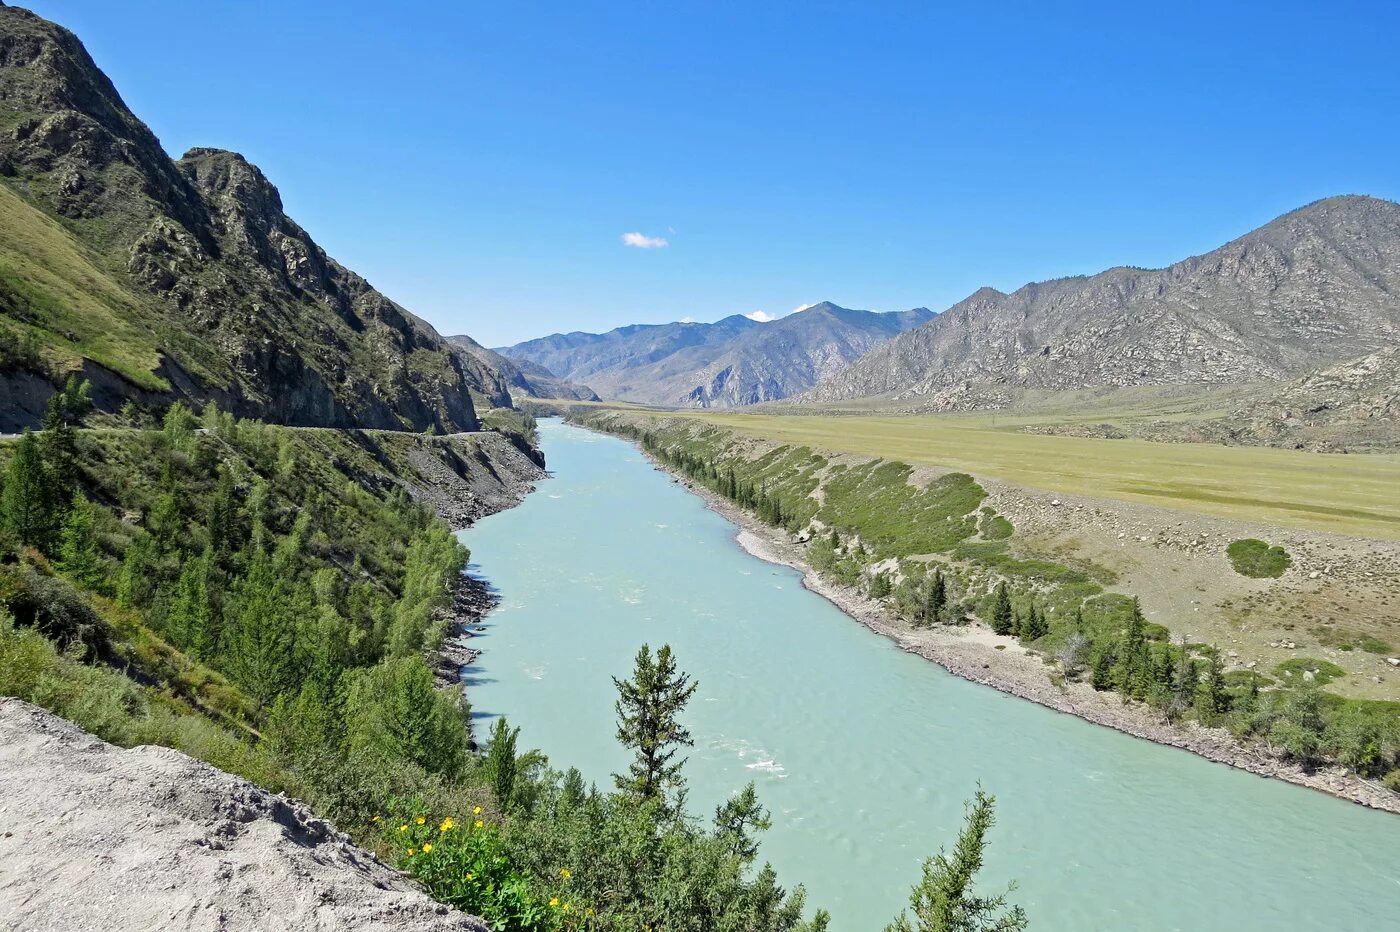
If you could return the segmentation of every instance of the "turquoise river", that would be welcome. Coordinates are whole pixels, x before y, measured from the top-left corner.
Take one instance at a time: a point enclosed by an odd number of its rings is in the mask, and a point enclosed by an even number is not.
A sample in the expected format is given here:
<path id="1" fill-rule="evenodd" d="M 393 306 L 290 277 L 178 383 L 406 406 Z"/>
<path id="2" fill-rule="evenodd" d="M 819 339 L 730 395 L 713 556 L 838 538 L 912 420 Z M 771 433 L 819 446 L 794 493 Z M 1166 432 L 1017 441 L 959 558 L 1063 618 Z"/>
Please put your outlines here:
<path id="1" fill-rule="evenodd" d="M 752 779 L 775 820 L 760 849 L 785 885 L 806 884 L 810 903 L 830 909 L 835 930 L 879 930 L 902 907 L 924 857 L 956 836 L 965 800 L 980 783 L 999 800 L 984 881 L 987 890 L 1017 878 L 1015 897 L 1039 930 L 1354 930 L 1400 928 L 1400 819 L 1114 732 L 954 677 L 871 632 L 801 585 L 799 573 L 752 558 L 734 543 L 735 528 L 620 440 L 546 420 L 541 438 L 552 474 L 520 507 L 487 518 L 460 536 L 502 601 L 476 642 L 485 655 L 464 674 L 476 715 L 505 714 L 522 729 L 521 746 L 543 748 L 556 766 L 577 766 L 601 787 L 628 759 L 614 740 L 612 674 L 626 675 L 639 645 L 669 643 L 701 687 L 685 718 L 696 740 L 687 765 L 692 810 L 707 817 L 717 803 Z"/>

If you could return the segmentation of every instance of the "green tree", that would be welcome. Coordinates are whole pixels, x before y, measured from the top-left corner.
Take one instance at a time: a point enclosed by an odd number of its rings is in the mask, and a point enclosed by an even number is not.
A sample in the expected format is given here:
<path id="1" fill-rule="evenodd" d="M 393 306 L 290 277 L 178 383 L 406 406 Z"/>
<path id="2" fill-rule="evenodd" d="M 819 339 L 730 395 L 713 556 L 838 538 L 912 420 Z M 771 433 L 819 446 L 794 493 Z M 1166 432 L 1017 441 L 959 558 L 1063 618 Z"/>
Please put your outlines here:
<path id="1" fill-rule="evenodd" d="M 514 799 L 517 774 L 517 745 L 519 730 L 510 728 L 506 716 L 502 715 L 494 721 L 487 755 L 483 763 L 484 771 L 493 788 L 498 804 L 502 811 L 509 811 Z"/>
<path id="2" fill-rule="evenodd" d="M 18 442 L 6 470 L 3 493 L 0 497 L 0 516 L 4 526 L 13 532 L 22 543 L 44 549 L 50 541 L 54 525 L 54 516 L 50 499 L 51 488 L 47 476 L 43 453 L 35 435 L 26 429 Z"/>
<path id="3" fill-rule="evenodd" d="M 930 624 L 937 623 L 943 620 L 947 597 L 946 581 L 941 569 L 935 569 L 933 578 L 929 586 L 923 614 L 926 622 Z"/>
<path id="4" fill-rule="evenodd" d="M 771 826 L 771 814 L 759 803 L 754 782 L 749 782 L 742 791 L 730 797 L 716 809 L 714 820 L 717 836 L 725 841 L 732 855 L 738 858 L 746 865 L 755 859 L 759 846 L 755 833 L 768 830 Z"/>
<path id="5" fill-rule="evenodd" d="M 79 491 L 75 491 L 59 537 L 58 562 L 63 571 L 86 587 L 96 589 L 106 582 L 106 574 L 95 530 L 96 509 Z"/>
<path id="6" fill-rule="evenodd" d="M 117 576 L 116 597 L 119 604 L 127 608 L 143 607 L 149 604 L 155 589 L 157 556 L 154 540 L 148 533 L 140 533 L 127 547 Z"/>
<path id="7" fill-rule="evenodd" d="M 279 574 L 265 555 L 258 555 L 237 590 L 237 607 L 230 638 L 226 638 L 225 651 L 227 662 L 236 680 L 260 703 L 269 704 L 281 693 L 291 688 L 297 679 L 296 630 L 298 617 L 309 600 L 298 600 L 295 583 Z"/>
<path id="8" fill-rule="evenodd" d="M 663 800 L 667 792 L 681 787 L 680 771 L 685 761 L 674 759 L 681 748 L 694 745 L 690 733 L 679 721 L 680 714 L 698 687 L 687 675 L 678 671 L 670 646 L 664 644 L 653 658 L 650 648 L 644 644 L 636 655 L 633 679 L 627 680 L 612 679 L 619 694 L 615 707 L 618 718 L 617 738 L 624 746 L 634 750 L 636 756 L 626 775 L 614 775 L 616 786 L 645 800 Z"/>
<path id="9" fill-rule="evenodd" d="M 208 658 L 217 639 L 209 594 L 209 576 L 213 553 L 207 548 L 201 555 L 186 559 L 176 586 L 175 596 L 167 615 L 167 627 L 170 635 L 181 648 L 201 659 Z"/>
<path id="10" fill-rule="evenodd" d="M 966 813 L 965 824 L 951 855 L 941 852 L 924 863 L 922 880 L 912 889 L 910 911 L 902 914 L 886 928 L 886 932 L 1018 932 L 1028 927 L 1028 918 L 1020 906 L 1008 906 L 1008 895 L 1015 888 L 1013 883 L 1005 893 L 990 897 L 976 896 L 972 889 L 976 873 L 982 868 L 987 844 L 986 835 L 994 823 L 995 798 L 978 790 Z"/>
<path id="11" fill-rule="evenodd" d="M 1131 613 L 1118 659 L 1117 684 L 1125 697 L 1143 697 L 1152 673 L 1151 658 L 1146 638 L 1145 623 L 1138 600 L 1134 597 Z"/>
<path id="12" fill-rule="evenodd" d="M 347 734 L 352 750 L 415 764 L 430 773 L 452 777 L 460 773 L 466 762 L 468 709 L 463 699 L 460 685 L 439 692 L 434 686 L 432 674 L 419 657 L 390 658 L 371 668 L 359 672 L 351 682 L 346 705 Z"/>
<path id="13" fill-rule="evenodd" d="M 1094 656 L 1091 668 L 1091 676 L 1090 681 L 1092 686 L 1095 690 L 1102 691 L 1110 689 L 1114 685 L 1113 672 L 1113 656 L 1110 650 L 1105 648 L 1098 651 Z"/>
<path id="14" fill-rule="evenodd" d="M 1010 635 L 1015 627 L 1015 620 L 1007 583 L 1004 581 L 999 583 L 995 591 L 992 612 L 991 626 L 994 632 L 1000 635 Z"/>
<path id="15" fill-rule="evenodd" d="M 1024 643 L 1030 643 L 1044 637 L 1048 632 L 1048 623 L 1043 612 L 1036 603 L 1032 603 L 1028 613 L 1023 620 L 1018 632 L 1020 640 Z"/>
<path id="16" fill-rule="evenodd" d="M 1230 711 L 1231 697 L 1225 683 L 1224 666 L 1218 648 L 1212 648 L 1207 657 L 1205 675 L 1197 690 L 1196 699 L 1198 714 L 1206 724 L 1213 724 Z"/>

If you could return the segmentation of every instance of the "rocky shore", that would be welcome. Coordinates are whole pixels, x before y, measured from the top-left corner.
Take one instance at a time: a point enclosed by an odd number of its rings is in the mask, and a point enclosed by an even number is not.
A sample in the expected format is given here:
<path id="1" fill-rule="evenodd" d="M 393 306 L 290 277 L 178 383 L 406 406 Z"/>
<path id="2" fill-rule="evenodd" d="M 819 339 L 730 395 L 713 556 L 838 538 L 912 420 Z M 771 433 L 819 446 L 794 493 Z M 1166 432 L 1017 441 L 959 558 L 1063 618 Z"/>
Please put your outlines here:
<path id="1" fill-rule="evenodd" d="M 996 635 L 977 620 L 963 626 L 938 626 L 916 629 L 890 615 L 882 605 L 855 589 L 837 585 L 819 576 L 806 562 L 804 548 L 786 533 L 762 523 L 707 488 L 677 476 L 676 481 L 705 501 L 708 507 L 737 526 L 736 543 L 757 558 L 796 569 L 803 574 L 804 585 L 871 630 L 889 638 L 905 650 L 937 663 L 954 675 L 1136 737 L 1195 753 L 1213 761 L 1324 792 L 1368 807 L 1400 814 L 1400 796 L 1341 767 L 1306 769 L 1270 755 L 1235 738 L 1227 729 L 1205 727 L 1193 722 L 1170 724 L 1157 711 L 1138 703 L 1124 703 L 1116 693 L 1099 692 L 1086 683 L 1053 683 L 1047 665 L 1013 638 Z"/>

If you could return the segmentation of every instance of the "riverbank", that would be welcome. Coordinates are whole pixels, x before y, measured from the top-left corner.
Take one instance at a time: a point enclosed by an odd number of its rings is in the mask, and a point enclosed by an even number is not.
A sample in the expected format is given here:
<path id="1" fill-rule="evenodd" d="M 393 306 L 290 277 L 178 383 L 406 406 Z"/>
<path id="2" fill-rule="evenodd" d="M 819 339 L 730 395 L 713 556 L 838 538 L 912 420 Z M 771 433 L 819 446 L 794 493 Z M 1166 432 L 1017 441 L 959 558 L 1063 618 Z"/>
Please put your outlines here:
<path id="1" fill-rule="evenodd" d="M 1308 770 L 1244 744 L 1225 729 L 1204 727 L 1194 722 L 1170 724 L 1156 711 L 1137 703 L 1125 704 L 1116 693 L 1095 691 L 1088 683 L 1053 683 L 1039 657 L 1021 646 L 1014 638 L 998 636 L 977 620 L 962 626 L 934 626 L 916 629 L 892 618 L 884 607 L 857 590 L 832 583 L 818 575 L 805 560 L 805 549 L 785 532 L 762 523 L 715 492 L 668 471 L 652 456 L 648 460 L 738 528 L 734 541 L 751 555 L 768 562 L 787 566 L 802 573 L 804 586 L 827 600 L 867 628 L 894 641 L 902 649 L 936 663 L 954 675 L 1133 736 L 1186 751 L 1264 777 L 1275 778 L 1379 810 L 1400 814 L 1400 796 L 1339 767 Z"/>

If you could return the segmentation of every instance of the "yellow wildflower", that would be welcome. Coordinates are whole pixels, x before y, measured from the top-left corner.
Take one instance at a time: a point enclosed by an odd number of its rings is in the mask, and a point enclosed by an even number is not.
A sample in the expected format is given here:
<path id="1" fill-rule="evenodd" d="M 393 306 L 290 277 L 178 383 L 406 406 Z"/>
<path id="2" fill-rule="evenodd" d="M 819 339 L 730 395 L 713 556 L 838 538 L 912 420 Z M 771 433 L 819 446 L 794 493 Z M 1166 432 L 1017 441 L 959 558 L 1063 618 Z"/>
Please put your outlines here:
<path id="1" fill-rule="evenodd" d="M 422 853 L 426 854 L 430 853 L 433 847 L 431 843 L 425 843 L 422 848 Z"/>
<path id="2" fill-rule="evenodd" d="M 454 820 L 450 817 L 446 817 L 440 826 L 440 832 L 445 832 L 450 830 L 455 826 Z"/>
<path id="3" fill-rule="evenodd" d="M 585 911 L 585 916 L 592 916 L 594 911 L 591 907 L 587 907 Z"/>
<path id="4" fill-rule="evenodd" d="M 559 903 L 558 897 L 551 897 L 548 905 L 553 908 L 554 907 L 558 907 Z"/>
<path id="5" fill-rule="evenodd" d="M 483 811 L 480 805 L 474 807 L 472 811 L 474 815 L 480 815 Z"/>
<path id="6" fill-rule="evenodd" d="M 409 829 L 407 824 L 402 824 L 399 828 L 400 833 L 405 832 Z"/>
<path id="7" fill-rule="evenodd" d="M 484 822 L 479 819 L 474 822 L 474 827 L 478 829 L 484 827 Z"/>
<path id="8" fill-rule="evenodd" d="M 415 820 L 417 825 L 424 825 L 426 821 L 425 817 L 420 816 Z"/>
<path id="9" fill-rule="evenodd" d="M 474 880 L 474 872 L 467 872 L 463 878 L 468 881 Z"/>
<path id="10" fill-rule="evenodd" d="M 375 815 L 372 819 L 372 822 L 377 823 L 381 822 L 381 818 L 379 815 Z"/>
<path id="11" fill-rule="evenodd" d="M 562 909 L 565 911 L 569 911 L 571 907 L 570 903 L 567 902 L 563 904 Z"/>
<path id="12" fill-rule="evenodd" d="M 570 879 L 572 875 L 570 870 L 568 868 L 564 868 L 560 870 L 560 877 L 566 880 Z"/>
<path id="13" fill-rule="evenodd" d="M 413 856 L 417 853 L 415 848 L 410 847 L 407 852 L 408 856 Z"/>

